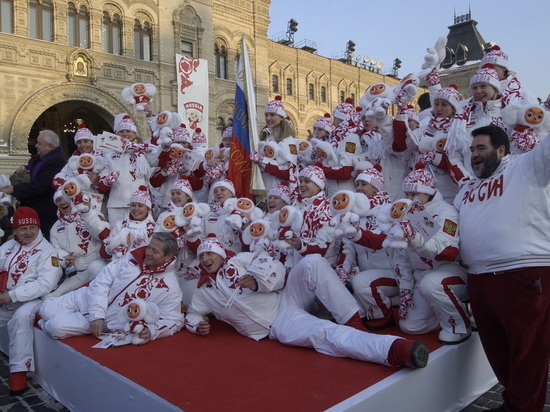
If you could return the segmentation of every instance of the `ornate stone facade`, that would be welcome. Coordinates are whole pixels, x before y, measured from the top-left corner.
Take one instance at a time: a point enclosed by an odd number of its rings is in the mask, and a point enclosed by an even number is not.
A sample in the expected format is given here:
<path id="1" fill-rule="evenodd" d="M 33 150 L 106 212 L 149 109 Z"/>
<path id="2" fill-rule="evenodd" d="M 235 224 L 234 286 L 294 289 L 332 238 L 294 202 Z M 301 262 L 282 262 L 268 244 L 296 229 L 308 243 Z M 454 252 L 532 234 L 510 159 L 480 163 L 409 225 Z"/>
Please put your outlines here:
<path id="1" fill-rule="evenodd" d="M 0 27 L 0 81 L 3 86 L 0 107 L 0 173 L 11 173 L 17 165 L 27 160 L 39 130 L 45 127 L 58 131 L 66 155 L 72 151 L 72 136 L 78 122 L 84 121 L 94 134 L 109 129 L 116 113 L 129 112 L 134 117 L 141 135 L 147 135 L 147 125 L 143 114 L 138 114 L 120 98 L 120 91 L 134 82 L 154 83 L 157 89 L 154 110 L 177 110 L 177 89 L 175 53 L 187 54 L 209 60 L 209 87 L 210 105 L 208 137 L 211 144 L 220 141 L 221 131 L 231 120 L 234 105 L 235 73 L 241 38 L 244 34 L 249 51 L 257 98 L 260 128 L 263 124 L 263 106 L 278 94 L 282 95 L 287 112 L 297 130 L 297 137 L 306 139 L 315 119 L 332 110 L 341 101 L 341 94 L 358 99 L 370 84 L 381 81 L 396 84 L 396 80 L 300 49 L 280 44 L 267 39 L 270 0 L 192 0 L 155 2 L 151 0 L 104 1 L 94 0 L 12 0 L 12 27 Z M 87 21 L 87 46 L 71 46 L 75 29 L 71 18 L 83 11 L 78 17 Z M 105 33 L 112 24 L 120 28 L 120 51 L 106 53 Z M 149 30 L 150 44 L 148 59 L 136 55 L 136 38 L 144 27 Z M 37 23 L 36 12 L 52 11 L 51 34 L 46 19 Z M 278 76 L 280 89 L 273 91 L 273 76 Z M 51 38 L 44 40 L 38 39 L 44 32 L 43 27 Z M 286 79 L 292 80 L 291 90 L 286 89 Z"/>

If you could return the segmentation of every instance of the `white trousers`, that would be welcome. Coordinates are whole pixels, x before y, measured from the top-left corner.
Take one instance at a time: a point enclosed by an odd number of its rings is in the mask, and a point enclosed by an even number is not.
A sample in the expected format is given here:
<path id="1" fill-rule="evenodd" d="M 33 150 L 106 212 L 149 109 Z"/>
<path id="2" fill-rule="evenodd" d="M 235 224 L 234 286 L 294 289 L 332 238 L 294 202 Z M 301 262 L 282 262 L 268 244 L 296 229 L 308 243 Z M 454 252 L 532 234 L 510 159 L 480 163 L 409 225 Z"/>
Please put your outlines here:
<path id="1" fill-rule="evenodd" d="M 467 309 L 464 301 L 468 300 L 467 276 L 466 269 L 458 265 L 446 264 L 434 270 L 420 271 L 420 280 L 415 286 L 413 293 L 414 308 L 408 308 L 407 318 L 400 320 L 399 324 L 402 332 L 413 334 L 424 334 L 442 328 L 445 333 L 466 333 L 470 323 Z M 414 273 L 416 278 L 418 273 Z"/>
<path id="2" fill-rule="evenodd" d="M 54 291 L 46 295 L 45 298 L 54 297 L 58 297 L 76 289 L 93 280 L 97 274 L 109 262 L 99 259 L 95 261 L 86 269 L 69 278 L 65 279 Z"/>
<path id="3" fill-rule="evenodd" d="M 296 346 L 311 347 L 321 353 L 338 357 L 345 357 L 382 364 L 387 362 L 388 352 L 393 342 L 399 338 L 395 336 L 370 334 L 344 325 L 359 309 L 356 301 L 341 282 L 326 260 L 319 255 L 308 255 L 300 261 L 291 271 L 285 289 L 283 290 L 278 313 L 271 327 L 270 339 L 278 339 L 282 343 Z M 317 297 L 331 313 L 338 324 L 327 320 L 317 318 L 309 313 Z"/>
<path id="4" fill-rule="evenodd" d="M 40 324 L 43 330 L 50 336 L 55 339 L 62 339 L 74 336 L 79 336 L 90 333 L 90 323 L 86 316 L 88 305 L 88 294 L 87 288 L 82 288 L 55 298 L 49 298 L 44 301 L 40 309 L 41 320 Z M 107 321 L 103 324 L 106 328 Z"/>
<path id="5" fill-rule="evenodd" d="M 0 307 L 0 326 L 7 325 L 9 340 L 9 365 L 11 373 L 27 371 L 34 371 L 34 356 L 33 345 L 34 339 L 33 330 L 36 312 L 42 301 L 39 298 L 28 302 L 18 303 L 13 303 Z"/>
<path id="6" fill-rule="evenodd" d="M 371 269 L 359 273 L 354 276 L 350 276 L 350 281 L 354 290 L 354 296 L 364 312 L 364 314 L 369 320 L 376 319 L 381 319 L 387 316 L 392 306 L 392 297 L 399 295 L 399 288 L 396 279 L 395 271 L 388 269 Z"/>

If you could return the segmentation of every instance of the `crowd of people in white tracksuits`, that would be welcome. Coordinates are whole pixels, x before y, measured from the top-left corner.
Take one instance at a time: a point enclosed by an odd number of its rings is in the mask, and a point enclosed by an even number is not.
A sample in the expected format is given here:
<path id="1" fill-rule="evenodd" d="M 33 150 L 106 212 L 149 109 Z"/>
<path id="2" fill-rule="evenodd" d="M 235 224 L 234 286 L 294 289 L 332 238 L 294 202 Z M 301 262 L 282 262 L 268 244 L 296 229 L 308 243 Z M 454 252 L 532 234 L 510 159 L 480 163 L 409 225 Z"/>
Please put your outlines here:
<path id="1" fill-rule="evenodd" d="M 147 113 L 152 135 L 140 138 L 131 116 L 123 112 L 114 119 L 119 148 L 98 150 L 97 138 L 83 123 L 73 136 L 77 149 L 52 181 L 58 219 L 49 230 L 49 242 L 36 227 L 41 221 L 32 208 L 17 208 L 13 220 L 14 237 L 0 246 L 0 276 L 4 273 L 8 281 L 0 280 L 0 322 L 9 325 L 11 377 L 34 370 L 32 327 L 36 318 L 46 333 L 57 339 L 88 333 L 97 335 L 108 332 L 130 300 L 138 298 L 155 302 L 161 311 L 158 322 L 145 325 L 144 342 L 173 334 L 184 328 L 199 335 L 208 335 L 211 315 L 234 326 L 240 334 L 256 340 L 268 337 L 290 345 L 313 347 L 322 353 L 396 366 L 426 367 L 429 349 L 421 342 L 373 332 L 397 324 L 404 333 L 417 336 L 437 330 L 442 344 L 457 344 L 471 337 L 474 316 L 469 309 L 468 274 L 507 270 L 508 265 L 490 267 L 478 252 L 490 240 L 481 235 L 487 209 L 461 210 L 479 217 L 468 219 L 467 242 L 463 242 L 459 211 L 462 204 L 502 194 L 498 180 L 486 183 L 476 181 L 476 161 L 472 153 L 472 130 L 495 125 L 507 132 L 511 154 L 502 164 L 513 164 L 541 144 L 550 129 L 550 98 L 542 104 L 523 88 L 516 75 L 508 71 L 508 57 L 497 46 L 488 51 L 470 82 L 471 97 L 460 95 L 455 85 L 443 87 L 438 79 L 440 41 L 418 74 L 407 77 L 395 88 L 380 82 L 369 87 L 358 103 L 348 99 L 314 122 L 310 140 L 297 140 L 280 95 L 266 105 L 260 145 L 249 157 L 262 173 L 266 195 L 248 200 L 229 178 L 232 126 L 225 128 L 219 143 L 209 147 L 202 129 L 189 130 L 175 112 Z M 429 107 L 418 109 L 411 105 L 421 80 L 428 86 Z M 13 394 L 21 393 L 21 381 L 11 387 Z M 507 249 L 496 248 L 493 255 L 503 257 Z M 526 174 L 518 161 L 517 174 Z"/>

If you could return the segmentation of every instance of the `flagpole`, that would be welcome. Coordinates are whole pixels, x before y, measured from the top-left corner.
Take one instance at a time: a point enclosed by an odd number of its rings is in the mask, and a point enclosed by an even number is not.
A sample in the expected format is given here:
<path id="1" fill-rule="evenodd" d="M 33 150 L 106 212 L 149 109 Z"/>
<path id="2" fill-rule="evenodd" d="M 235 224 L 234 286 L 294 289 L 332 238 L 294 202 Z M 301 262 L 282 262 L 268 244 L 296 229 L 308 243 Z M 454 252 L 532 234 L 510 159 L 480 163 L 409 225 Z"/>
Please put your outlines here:
<path id="1" fill-rule="evenodd" d="M 248 109 L 249 129 L 251 137 L 250 147 L 251 151 L 257 151 L 259 146 L 259 130 L 257 114 L 256 97 L 255 89 L 253 83 L 250 63 L 248 51 L 245 40 L 245 36 L 243 33 L 241 40 L 241 47 L 243 56 L 244 82 L 245 92 L 248 102 Z M 260 197 L 260 201 L 266 194 L 266 190 L 259 165 L 255 163 L 252 163 L 252 173 L 251 192 Z"/>

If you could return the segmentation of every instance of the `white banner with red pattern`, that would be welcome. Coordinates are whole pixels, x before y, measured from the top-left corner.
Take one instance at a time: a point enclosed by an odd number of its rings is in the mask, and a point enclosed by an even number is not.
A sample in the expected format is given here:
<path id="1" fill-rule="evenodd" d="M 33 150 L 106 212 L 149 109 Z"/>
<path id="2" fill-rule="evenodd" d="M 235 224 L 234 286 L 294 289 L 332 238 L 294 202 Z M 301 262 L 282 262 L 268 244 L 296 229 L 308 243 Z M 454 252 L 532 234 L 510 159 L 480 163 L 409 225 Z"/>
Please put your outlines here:
<path id="1" fill-rule="evenodd" d="M 208 129 L 208 95 L 209 91 L 208 76 L 208 60 L 189 57 L 176 54 L 176 64 L 178 84 L 178 110 L 183 122 L 192 133 L 196 128 L 200 128 L 206 132 Z"/>

